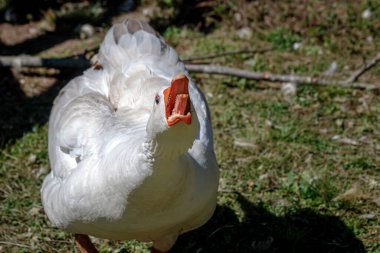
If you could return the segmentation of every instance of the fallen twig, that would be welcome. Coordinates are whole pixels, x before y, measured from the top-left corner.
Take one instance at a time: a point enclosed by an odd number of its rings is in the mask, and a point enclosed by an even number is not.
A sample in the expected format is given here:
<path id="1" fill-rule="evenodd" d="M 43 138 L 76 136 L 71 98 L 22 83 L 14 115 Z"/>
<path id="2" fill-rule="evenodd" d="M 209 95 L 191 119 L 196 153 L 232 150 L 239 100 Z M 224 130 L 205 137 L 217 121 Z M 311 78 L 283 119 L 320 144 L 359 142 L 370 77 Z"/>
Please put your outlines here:
<path id="1" fill-rule="evenodd" d="M 366 72 L 375 66 L 380 62 L 380 53 L 378 53 L 368 64 L 364 64 L 361 68 L 354 72 L 346 81 L 346 83 L 351 83 L 357 81 L 359 77 L 363 75 Z"/>
<path id="2" fill-rule="evenodd" d="M 35 67 L 68 68 L 86 68 L 90 67 L 90 61 L 82 58 L 71 58 L 73 57 L 65 58 L 46 58 L 34 57 L 26 55 L 22 55 L 20 56 L 0 56 L 0 67 Z"/>
<path id="3" fill-rule="evenodd" d="M 185 64 L 188 70 L 193 72 L 213 74 L 226 75 L 261 81 L 278 82 L 286 82 L 319 85 L 329 85 L 334 84 L 339 86 L 363 89 L 380 89 L 379 85 L 366 83 L 352 82 L 348 83 L 346 80 L 336 80 L 324 79 L 308 76 L 288 75 L 284 75 L 260 72 L 254 72 L 246 70 L 215 65 L 193 64 Z M 23 55 L 25 56 L 0 56 L 0 67 L 40 67 L 63 68 L 87 68 L 91 66 L 90 61 L 82 58 L 42 58 L 29 56 Z"/>
<path id="4" fill-rule="evenodd" d="M 205 73 L 235 76 L 255 80 L 260 80 L 274 82 L 285 82 L 298 83 L 320 85 L 325 85 L 323 86 L 334 84 L 339 86 L 355 88 L 364 89 L 380 89 L 380 86 L 372 84 L 366 83 L 360 83 L 356 82 L 348 83 L 342 80 L 324 79 L 313 77 L 308 76 L 288 75 L 283 75 L 268 73 L 259 72 L 255 72 L 233 68 L 220 66 L 216 65 L 204 65 L 190 64 L 186 64 L 186 66 L 189 71 Z"/>

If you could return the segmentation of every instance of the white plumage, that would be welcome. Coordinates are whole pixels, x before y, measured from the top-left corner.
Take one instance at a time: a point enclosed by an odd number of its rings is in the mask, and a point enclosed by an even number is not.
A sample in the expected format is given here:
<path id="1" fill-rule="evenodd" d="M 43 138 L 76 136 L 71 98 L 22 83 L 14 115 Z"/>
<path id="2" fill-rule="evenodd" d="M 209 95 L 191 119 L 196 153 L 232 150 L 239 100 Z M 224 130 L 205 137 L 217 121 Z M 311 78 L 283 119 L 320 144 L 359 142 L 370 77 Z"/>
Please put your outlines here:
<path id="1" fill-rule="evenodd" d="M 183 64 L 174 49 L 167 45 L 150 26 L 142 22 L 130 20 L 113 26 L 107 34 L 101 46 L 98 56 L 100 67 L 89 69 L 66 85 L 55 99 L 49 122 L 49 155 L 52 171 L 45 179 L 41 191 L 44 209 L 53 224 L 70 232 L 117 240 L 136 239 L 143 241 L 153 241 L 156 249 L 166 251 L 172 247 L 178 235 L 203 225 L 211 216 L 215 208 L 218 180 L 218 169 L 213 149 L 212 133 L 209 116 L 208 107 L 203 95 L 190 78 Z M 189 79 L 188 92 L 191 101 L 191 124 L 180 122 L 169 127 L 165 113 L 164 90 L 171 86 L 172 79 L 183 74 Z"/>

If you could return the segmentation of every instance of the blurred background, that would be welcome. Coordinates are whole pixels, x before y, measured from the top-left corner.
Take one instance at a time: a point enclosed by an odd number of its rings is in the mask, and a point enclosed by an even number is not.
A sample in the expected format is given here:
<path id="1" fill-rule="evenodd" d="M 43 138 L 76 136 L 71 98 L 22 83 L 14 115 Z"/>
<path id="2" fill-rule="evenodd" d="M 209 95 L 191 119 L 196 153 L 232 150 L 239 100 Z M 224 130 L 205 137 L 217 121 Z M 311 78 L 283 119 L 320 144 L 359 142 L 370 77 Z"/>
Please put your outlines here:
<path id="1" fill-rule="evenodd" d="M 192 75 L 206 96 L 212 113 L 216 153 L 221 171 L 220 191 L 217 209 L 212 219 L 203 227 L 180 237 L 172 252 L 380 252 L 380 67 L 375 65 L 359 78 L 359 82 L 375 85 L 376 89 L 369 90 L 331 85 L 317 85 L 255 81 L 242 78 L 198 73 Z M 93 59 L 106 32 L 113 23 L 132 18 L 148 21 L 180 55 L 186 63 L 219 65 L 259 72 L 316 77 L 334 80 L 346 80 L 380 53 L 380 0 L 336 1 L 328 0 L 320 1 L 308 0 L 282 1 L 269 0 L 247 1 L 243 0 L 229 1 L 134 0 L 100 1 L 0 0 L 0 57 L 27 55 L 46 58 Z M 4 67 L 0 66 L 0 252 L 71 252 L 75 250 L 72 235 L 52 227 L 45 215 L 40 202 L 39 189 L 43 179 L 50 170 L 47 152 L 47 124 L 52 103 L 59 90 L 69 81 L 84 70 L 80 68 Z M 150 244 L 135 241 L 122 242 L 94 239 L 101 252 L 149 252 Z"/>

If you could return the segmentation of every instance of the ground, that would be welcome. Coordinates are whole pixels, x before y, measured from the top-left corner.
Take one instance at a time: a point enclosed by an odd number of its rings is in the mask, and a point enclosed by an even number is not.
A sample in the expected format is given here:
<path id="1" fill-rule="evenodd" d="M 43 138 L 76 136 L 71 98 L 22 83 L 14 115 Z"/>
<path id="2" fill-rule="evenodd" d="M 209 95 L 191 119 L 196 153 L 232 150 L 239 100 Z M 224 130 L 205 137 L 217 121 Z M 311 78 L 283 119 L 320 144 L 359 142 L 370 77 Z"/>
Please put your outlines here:
<path id="1" fill-rule="evenodd" d="M 352 89 L 331 85 L 323 87 L 305 84 L 296 86 L 294 92 L 284 92 L 279 84 L 251 81 L 239 78 L 204 74 L 192 74 L 209 102 L 212 118 L 216 153 L 221 173 L 217 210 L 213 217 L 205 226 L 180 237 L 172 252 L 380 252 L 380 97 L 378 91 Z M 155 2 L 143 1 L 128 13 L 120 13 L 100 3 L 90 4 L 85 1 L 77 1 L 41 9 L 36 16 L 19 14 L 11 23 L 0 23 L 0 55 L 28 54 L 46 57 L 65 57 L 75 55 L 91 58 L 112 22 L 128 17 L 148 20 L 180 54 L 183 60 L 232 51 L 249 50 L 244 53 L 236 53 L 214 58 L 210 57 L 192 61 L 199 63 L 210 63 L 256 71 L 314 76 L 344 80 L 363 64 L 380 52 L 380 1 L 234 1 L 197 1 L 189 6 L 179 0 Z M 0 252 L 72 252 L 74 248 L 72 235 L 51 226 L 41 206 L 39 190 L 43 179 L 50 170 L 47 152 L 47 122 L 54 97 L 67 82 L 83 71 L 70 69 L 1 69 L 0 96 L 2 103 L 0 112 Z M 151 244 L 136 242 L 118 242 L 92 238 L 101 252 L 147 252 Z M 380 85 L 380 67 L 375 67 L 361 77 L 359 81 Z M 95 29 L 93 35 L 80 32 L 83 23 L 91 23 Z M 11 1 L 0 1 L 1 14 L 5 13 Z"/>

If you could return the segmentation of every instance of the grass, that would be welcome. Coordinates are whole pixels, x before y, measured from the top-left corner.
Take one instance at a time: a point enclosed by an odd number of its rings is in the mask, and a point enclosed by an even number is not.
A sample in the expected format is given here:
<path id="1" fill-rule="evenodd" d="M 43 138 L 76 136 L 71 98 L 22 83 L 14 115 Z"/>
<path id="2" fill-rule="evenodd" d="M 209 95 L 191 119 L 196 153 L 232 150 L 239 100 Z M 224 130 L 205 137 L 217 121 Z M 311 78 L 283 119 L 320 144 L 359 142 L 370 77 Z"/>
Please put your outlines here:
<path id="1" fill-rule="evenodd" d="M 172 252 L 284 252 L 380 252 L 380 218 L 379 214 L 380 178 L 380 96 L 375 92 L 332 87 L 318 87 L 299 85 L 295 96 L 286 96 L 278 89 L 262 88 L 265 84 L 241 79 L 198 74 L 195 78 L 206 95 L 212 114 L 215 144 L 215 150 L 221 171 L 220 192 L 218 198 L 218 206 L 213 218 L 203 227 L 180 237 Z M 232 55 L 221 58 L 209 59 L 211 63 L 245 68 L 258 71 L 268 70 L 279 73 L 316 74 L 323 73 L 334 59 L 338 64 L 337 78 L 345 78 L 354 67 L 361 65 L 361 56 L 370 56 L 378 52 L 380 35 L 376 32 L 379 28 L 379 14 L 376 1 L 363 1 L 353 4 L 337 3 L 341 11 L 328 7 L 325 2 L 311 1 L 304 6 L 311 11 L 305 12 L 298 4 L 286 3 L 279 4 L 268 1 L 257 7 L 248 4 L 245 8 L 247 14 L 240 23 L 233 21 L 234 13 L 239 12 L 239 3 L 212 13 L 214 19 L 223 21 L 206 33 L 188 26 L 169 26 L 163 33 L 168 41 L 173 44 L 184 58 L 199 55 L 228 51 L 255 46 L 259 48 L 274 48 L 269 52 L 253 55 Z M 21 137 L 10 140 L 0 151 L 0 252 L 72 252 L 74 247 L 71 235 L 51 226 L 41 208 L 39 190 L 42 180 L 49 170 L 47 151 L 47 124 L 36 124 Z M 96 239 L 96 243 L 101 252 L 149 252 L 150 245 L 138 242 L 118 242 Z M 241 38 L 235 34 L 237 29 L 252 22 L 256 28 L 250 38 Z M 375 69 L 362 78 L 377 83 L 380 73 Z M 361 12 L 372 7 L 372 19 L 361 20 Z M 271 23 L 265 22 L 265 12 L 284 14 L 272 16 Z M 302 42 L 302 47 L 298 50 L 293 49 L 294 42 Z M 372 36 L 373 44 L 364 43 L 368 36 Z M 300 18 L 304 13 L 307 23 L 300 23 Z M 291 17 L 299 21 L 294 23 L 289 21 Z M 348 29 L 343 21 L 348 21 Z M 164 1 L 170 5 L 173 1 Z M 358 43 L 350 42 L 354 38 Z"/>

